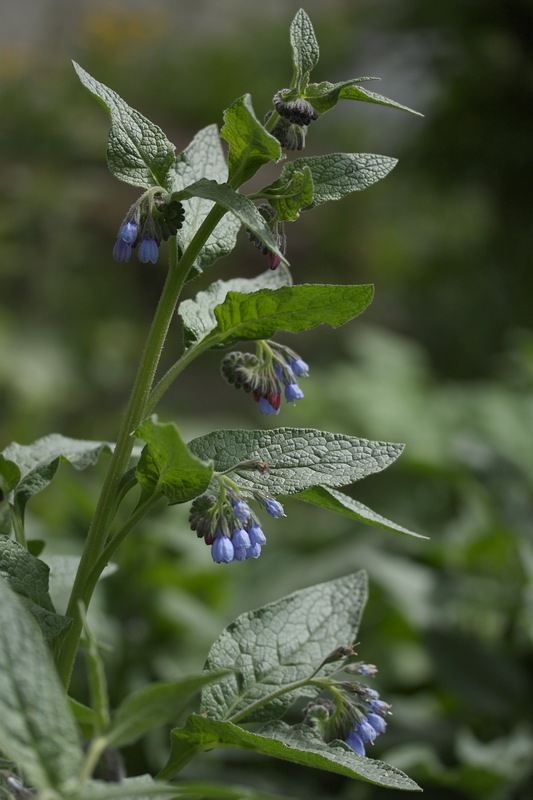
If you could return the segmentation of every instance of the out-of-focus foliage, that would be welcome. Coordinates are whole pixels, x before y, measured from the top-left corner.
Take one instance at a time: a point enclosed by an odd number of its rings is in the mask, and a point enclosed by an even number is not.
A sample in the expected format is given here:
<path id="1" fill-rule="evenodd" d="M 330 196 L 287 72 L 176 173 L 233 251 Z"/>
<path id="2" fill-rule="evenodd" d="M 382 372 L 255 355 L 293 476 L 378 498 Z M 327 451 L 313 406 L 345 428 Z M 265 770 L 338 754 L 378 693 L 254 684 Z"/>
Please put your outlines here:
<path id="1" fill-rule="evenodd" d="M 363 317 L 341 330 L 312 332 L 299 337 L 298 350 L 312 368 L 302 385 L 307 397 L 273 424 L 312 425 L 368 438 L 407 442 L 405 454 L 391 469 L 356 486 L 353 495 L 381 513 L 432 538 L 426 542 L 362 526 L 295 501 L 287 503 L 287 518 L 277 521 L 262 559 L 227 568 L 213 565 L 207 549 L 188 528 L 186 508 L 165 508 L 136 533 L 119 554 L 120 569 L 103 584 L 96 613 L 99 637 L 111 646 L 106 658 L 114 701 L 153 678 L 171 680 L 201 667 L 211 641 L 233 616 L 301 587 L 364 567 L 370 572 L 370 601 L 361 633 L 360 657 L 379 665 L 376 687 L 395 707 L 390 725 L 373 750 L 420 782 L 431 800 L 527 800 L 530 791 L 533 609 L 533 341 L 530 330 L 533 273 L 529 267 L 531 61 L 526 56 L 533 19 L 526 1 L 472 3 L 414 0 L 324 4 L 314 0 L 306 5 L 322 44 L 320 81 L 370 73 L 383 76 L 382 92 L 426 113 L 424 120 L 367 104 L 346 104 L 312 125 L 306 156 L 328 149 L 379 152 L 400 159 L 389 178 L 361 195 L 315 210 L 288 227 L 288 253 L 296 281 L 375 282 L 377 298 Z M 221 121 L 221 110 L 249 90 L 259 115 L 268 109 L 273 92 L 286 86 L 291 69 L 286 27 L 300 3 L 219 5 L 201 0 L 182 12 L 180 3 L 49 4 L 49 22 L 36 39 L 4 41 L 0 52 L 1 268 L 0 351 L 1 440 L 28 442 L 53 430 L 85 438 L 111 439 L 163 276 L 161 267 L 111 262 L 114 235 L 136 192 L 110 178 L 103 161 L 108 122 L 78 85 L 68 61 L 72 57 L 162 127 L 181 150 L 200 126 Z M 222 426 L 260 425 L 255 403 L 223 383 L 218 372 L 221 353 L 211 353 L 190 369 L 188 386 L 167 398 L 163 417 L 178 419 L 186 439 Z M 104 463 L 91 474 L 77 475 L 63 464 L 60 478 L 29 507 L 31 538 L 50 538 L 49 552 L 73 553 L 80 548 Z M 354 784 L 239 754 L 219 753 L 187 768 L 191 777 L 223 778 L 296 797 L 353 797 Z M 220 263 L 216 277 L 254 276 L 267 265 L 242 234 L 235 256 Z M 152 735 L 145 748 L 130 748 L 131 773 L 163 765 L 167 747 L 165 734 Z M 380 800 L 385 790 L 358 785 L 357 797 Z M 206 282 L 190 284 L 190 297 Z M 52 22 L 64 11 L 62 29 Z"/>

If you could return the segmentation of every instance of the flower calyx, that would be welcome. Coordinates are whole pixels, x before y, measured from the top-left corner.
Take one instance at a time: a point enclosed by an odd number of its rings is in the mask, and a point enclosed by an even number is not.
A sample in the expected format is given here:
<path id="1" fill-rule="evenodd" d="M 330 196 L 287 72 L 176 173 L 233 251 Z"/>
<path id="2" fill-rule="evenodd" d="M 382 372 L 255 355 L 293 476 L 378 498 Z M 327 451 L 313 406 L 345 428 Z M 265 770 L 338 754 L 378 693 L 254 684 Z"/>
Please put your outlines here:
<path id="1" fill-rule="evenodd" d="M 287 242 L 283 222 L 277 219 L 275 210 L 267 202 L 258 206 L 257 209 L 268 224 L 271 230 L 275 240 L 276 246 L 280 253 L 285 255 Z M 277 269 L 282 261 L 278 254 L 272 252 L 254 232 L 247 228 L 246 231 L 249 239 L 260 251 L 263 255 L 267 255 L 269 259 L 269 268 L 273 270 Z"/>

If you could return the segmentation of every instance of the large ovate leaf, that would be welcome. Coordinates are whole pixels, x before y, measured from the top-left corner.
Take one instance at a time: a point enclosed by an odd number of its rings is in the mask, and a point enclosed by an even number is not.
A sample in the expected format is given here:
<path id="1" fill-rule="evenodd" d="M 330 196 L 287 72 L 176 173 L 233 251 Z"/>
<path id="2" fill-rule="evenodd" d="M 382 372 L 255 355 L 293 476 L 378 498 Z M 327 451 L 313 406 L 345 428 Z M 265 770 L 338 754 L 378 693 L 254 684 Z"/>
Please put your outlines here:
<path id="1" fill-rule="evenodd" d="M 240 785 L 218 783 L 203 781 L 180 781 L 180 784 L 174 784 L 182 793 L 193 795 L 196 800 L 294 800 L 292 798 L 258 790 L 254 788 L 247 787 Z"/>
<path id="2" fill-rule="evenodd" d="M 262 198 L 266 199 L 275 210 L 277 219 L 281 221 L 293 221 L 297 219 L 301 210 L 313 202 L 314 187 L 310 167 L 304 167 L 301 172 L 297 170 L 286 180 L 279 179 L 263 189 L 259 194 Z"/>
<path id="3" fill-rule="evenodd" d="M 217 125 L 210 125 L 198 132 L 185 150 L 177 156 L 169 174 L 170 189 L 174 192 L 178 192 L 204 178 L 222 183 L 227 182 L 228 172 L 227 166 L 221 144 Z M 196 272 L 200 272 L 233 250 L 241 223 L 234 214 L 226 214 L 217 225 L 202 249 L 194 265 Z M 185 212 L 185 218 L 181 228 L 177 234 L 180 250 L 183 252 L 191 241 L 215 203 L 198 195 L 182 199 Z"/>
<path id="4" fill-rule="evenodd" d="M 343 742 L 337 740 L 328 744 L 323 741 L 317 731 L 307 725 L 290 726 L 282 722 L 273 723 L 259 733 L 252 733 L 228 722 L 193 715 L 188 719 L 186 727 L 172 730 L 172 747 L 169 761 L 161 772 L 161 777 L 170 778 L 190 759 L 191 753 L 220 748 L 236 748 L 335 773 L 351 778 L 362 780 L 385 787 L 413 791 L 420 790 L 419 786 L 400 770 L 381 761 L 357 755 Z"/>
<path id="5" fill-rule="evenodd" d="M 51 434 L 37 440 L 29 445 L 21 445 L 15 442 L 7 446 L 0 457 L 0 472 L 9 483 L 9 489 L 12 494 L 11 499 L 22 512 L 28 499 L 48 485 L 54 476 L 61 460 L 68 461 L 76 470 L 81 470 L 96 463 L 102 451 L 111 451 L 111 445 L 104 442 L 74 439 L 57 434 Z"/>
<path id="6" fill-rule="evenodd" d="M 424 115 L 408 107 L 381 95 L 373 92 L 358 85 L 361 81 L 376 80 L 371 78 L 358 78 L 336 83 L 326 81 L 316 84 L 309 84 L 306 89 L 305 96 L 319 113 L 325 113 L 337 104 L 339 99 L 343 99 L 364 101 L 406 111 L 419 116 Z"/>
<path id="7" fill-rule="evenodd" d="M 282 689 L 311 676 L 320 666 L 323 660 L 340 646 L 349 646 L 355 643 L 362 613 L 367 597 L 366 573 L 360 572 L 348 576 L 306 588 L 256 610 L 241 615 L 225 630 L 212 646 L 207 659 L 206 669 L 211 671 L 231 668 L 236 671 L 217 683 L 206 687 L 202 693 L 201 711 L 211 717 L 224 720 L 242 719 L 247 722 L 271 720 L 282 715 L 299 696 L 315 696 L 320 690 L 313 686 L 300 687 L 272 699 L 256 709 L 256 704 Z M 323 666 L 319 673 L 322 677 L 336 670 L 339 666 L 333 662 Z"/>
<path id="8" fill-rule="evenodd" d="M 286 264 L 289 264 L 279 249 L 273 233 L 256 207 L 248 197 L 235 191 L 227 184 L 205 179 L 201 180 L 187 187 L 175 194 L 176 198 L 200 197 L 210 201 L 215 202 L 234 215 L 271 251 L 276 255 Z"/>
<path id="9" fill-rule="evenodd" d="M 184 710 L 191 697 L 207 684 L 220 678 L 225 671 L 183 677 L 171 682 L 161 682 L 152 684 L 126 697 L 114 714 L 110 729 L 106 732 L 105 737 L 109 746 L 122 747 L 133 743 L 151 729 L 163 724 L 175 721 L 177 716 Z"/>
<path id="10" fill-rule="evenodd" d="M 284 166 L 278 180 L 285 183 L 290 181 L 295 172 L 309 168 L 313 182 L 313 201 L 301 210 L 308 210 L 322 203 L 333 200 L 339 200 L 353 192 L 363 190 L 385 177 L 397 163 L 397 159 L 375 154 L 332 153 L 320 156 L 298 158 Z"/>
<path id="11" fill-rule="evenodd" d="M 30 554 L 23 546 L 8 538 L 0 536 L 0 574 L 5 577 L 12 590 L 18 594 L 22 601 L 31 612 L 39 624 L 44 637 L 48 639 L 56 638 L 70 623 L 69 619 L 56 613 L 49 594 L 49 567 L 44 562 Z"/>
<path id="12" fill-rule="evenodd" d="M 111 120 L 111 128 L 108 141 L 107 158 L 110 171 L 119 179 L 134 186 L 145 188 L 156 186 L 169 186 L 169 170 L 175 159 L 175 147 L 167 138 L 161 129 L 127 104 L 118 94 L 92 77 L 75 62 L 72 63 L 81 82 L 97 98 L 110 114 Z"/>
<path id="13" fill-rule="evenodd" d="M 36 789 L 61 791 L 71 789 L 80 772 L 83 756 L 75 723 L 69 708 L 67 698 L 37 623 L 4 578 L 0 577 L 0 709 L 0 751 L 21 768 L 31 785 Z"/>
<path id="14" fill-rule="evenodd" d="M 154 417 L 144 421 L 135 434 L 146 442 L 137 467 L 136 476 L 140 484 L 147 493 L 153 494 L 162 493 L 167 497 L 170 504 L 181 503 L 193 498 L 202 493 L 207 487 L 211 479 L 213 470 L 210 461 L 201 460 L 193 454 L 183 440 L 174 423 L 159 423 Z"/>
<path id="15" fill-rule="evenodd" d="M 280 330 L 295 333 L 310 329 L 321 324 L 328 324 L 335 328 L 352 319 L 363 311 L 371 302 L 374 290 L 372 285 L 343 285 L 301 284 L 295 286 L 279 288 L 275 290 L 265 289 L 248 294 L 229 292 L 222 303 L 213 310 L 218 325 L 213 334 L 218 343 L 223 342 L 227 345 L 239 340 L 267 339 Z"/>
<path id="16" fill-rule="evenodd" d="M 178 314 L 181 318 L 184 326 L 186 344 L 189 346 L 200 341 L 217 327 L 217 320 L 213 310 L 224 301 L 228 292 L 239 292 L 243 294 L 248 294 L 264 288 L 275 289 L 292 285 L 292 279 L 290 271 L 282 264 L 275 270 L 269 269 L 253 278 L 236 278 L 225 281 L 221 280 L 215 281 L 204 291 L 199 292 L 194 299 L 188 299 L 181 302 L 178 308 Z"/>
<path id="17" fill-rule="evenodd" d="M 197 800 L 199 799 L 188 794 L 183 795 L 175 785 L 165 783 L 161 781 L 155 781 L 150 774 L 144 774 L 125 778 L 119 781 L 110 781 L 90 780 L 84 785 L 83 790 L 78 792 L 73 796 L 72 800 L 157 800 L 157 798 L 176 798 L 184 796 L 184 800 Z"/>
<path id="18" fill-rule="evenodd" d="M 193 440 L 189 444 L 190 450 L 203 460 L 213 459 L 215 470 L 228 473 L 243 489 L 257 489 L 272 495 L 292 494 L 317 485 L 336 487 L 347 485 L 386 468 L 400 455 L 403 449 L 402 444 L 373 441 L 347 435 L 306 428 L 285 428 L 266 430 L 226 430 L 216 431 Z M 255 463 L 262 465 L 267 464 L 267 468 L 254 468 Z"/>
<path id="19" fill-rule="evenodd" d="M 279 141 L 267 132 L 256 116 L 253 108 L 250 94 L 246 94 L 236 100 L 224 113 L 224 119 L 225 123 L 220 134 L 229 144 L 229 178 L 233 185 L 240 185 L 253 176 L 262 165 L 272 161 L 279 161 L 283 155 Z"/>
<path id="20" fill-rule="evenodd" d="M 300 9 L 296 14 L 290 26 L 290 39 L 292 50 L 292 54 L 294 73 L 293 84 L 300 90 L 305 88 L 309 80 L 310 73 L 319 61 L 319 48 L 310 18 L 304 10 Z"/>
<path id="21" fill-rule="evenodd" d="M 351 518 L 360 522 L 380 527 L 389 530 L 404 533 L 418 538 L 427 539 L 427 537 L 414 532 L 383 517 L 353 498 L 330 487 L 318 486 L 313 486 L 296 495 L 296 499 L 304 501 Z"/>

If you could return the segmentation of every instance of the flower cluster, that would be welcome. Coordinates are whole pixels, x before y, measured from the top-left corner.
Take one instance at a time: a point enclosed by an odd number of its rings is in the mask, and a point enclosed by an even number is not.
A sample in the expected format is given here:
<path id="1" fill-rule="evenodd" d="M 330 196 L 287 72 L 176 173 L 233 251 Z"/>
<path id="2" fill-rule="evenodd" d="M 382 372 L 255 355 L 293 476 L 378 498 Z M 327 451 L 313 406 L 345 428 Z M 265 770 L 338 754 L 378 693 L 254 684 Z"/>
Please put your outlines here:
<path id="1" fill-rule="evenodd" d="M 137 249 L 137 255 L 140 262 L 144 263 L 157 261 L 161 240 L 165 241 L 182 227 L 184 212 L 183 205 L 158 187 L 156 190 L 148 190 L 130 209 L 119 229 L 113 251 L 113 257 L 116 261 L 125 262 L 129 261 L 133 247 Z"/>
<path id="2" fill-rule="evenodd" d="M 359 755 L 366 756 L 365 748 L 369 744 L 373 744 L 376 738 L 386 730 L 387 725 L 386 718 L 390 713 L 391 706 L 380 699 L 379 692 L 359 682 L 327 680 L 323 684 L 334 695 L 335 701 L 320 699 L 309 704 L 304 711 L 304 721 L 318 730 L 328 742 L 340 738 Z M 359 662 L 342 667 L 340 671 L 368 676 L 376 674 L 377 670 L 374 665 Z M 324 664 L 341 656 L 341 648 L 333 654 L 335 658 L 326 659 Z"/>
<path id="3" fill-rule="evenodd" d="M 228 563 L 259 557 L 263 546 L 266 544 L 266 537 L 257 518 L 246 501 L 234 490 L 224 490 L 218 499 L 212 495 L 203 495 L 193 501 L 189 518 L 191 528 L 196 531 L 199 538 L 204 538 L 205 543 L 211 546 L 211 552 L 214 563 Z M 254 497 L 274 519 L 285 516 L 283 506 L 275 499 L 254 491 Z"/>
<path id="4" fill-rule="evenodd" d="M 261 204 L 256 208 L 271 228 L 278 249 L 284 256 L 286 252 L 286 238 L 283 223 L 276 219 L 276 211 L 268 204 Z M 250 241 L 258 248 L 263 255 L 267 255 L 269 259 L 269 268 L 273 270 L 277 269 L 281 262 L 280 257 L 271 251 L 264 243 L 254 232 L 247 228 L 246 230 Z"/>
<path id="5" fill-rule="evenodd" d="M 280 410 L 282 391 L 287 402 L 294 402 L 305 397 L 296 379 L 308 375 L 308 365 L 290 348 L 271 341 L 260 340 L 257 344 L 257 355 L 235 351 L 225 356 L 221 365 L 222 374 L 229 383 L 252 394 L 263 414 L 278 414 Z"/>
<path id="6" fill-rule="evenodd" d="M 279 91 L 274 95 L 273 104 L 279 116 L 270 133 L 280 142 L 282 147 L 288 150 L 300 150 L 304 149 L 307 129 L 311 122 L 317 119 L 319 114 L 309 101 L 295 94 L 294 90 L 284 89 Z"/>

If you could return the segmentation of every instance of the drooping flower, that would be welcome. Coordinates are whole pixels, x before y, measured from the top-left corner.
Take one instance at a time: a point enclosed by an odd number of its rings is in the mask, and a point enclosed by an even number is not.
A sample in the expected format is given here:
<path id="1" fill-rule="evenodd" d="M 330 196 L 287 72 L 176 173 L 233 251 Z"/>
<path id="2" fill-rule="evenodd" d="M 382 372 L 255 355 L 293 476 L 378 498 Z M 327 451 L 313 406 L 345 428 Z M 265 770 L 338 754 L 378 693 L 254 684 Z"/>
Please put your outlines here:
<path id="1" fill-rule="evenodd" d="M 211 553 L 213 561 L 216 563 L 230 563 L 234 560 L 235 552 L 233 544 L 229 537 L 226 536 L 219 530 L 212 545 Z"/>
<path id="2" fill-rule="evenodd" d="M 149 262 L 156 263 L 158 259 L 159 250 L 157 241 L 150 236 L 143 236 L 137 251 L 138 258 L 141 263 L 147 263 Z"/>
<path id="3" fill-rule="evenodd" d="M 309 101 L 304 98 L 296 96 L 290 97 L 295 93 L 290 89 L 283 89 L 274 94 L 273 103 L 275 108 L 279 115 L 290 122 L 298 125 L 307 126 L 313 121 L 317 119 L 319 114 Z"/>
<path id="4" fill-rule="evenodd" d="M 113 252 L 114 259 L 118 261 L 128 261 L 131 255 L 132 248 L 137 248 L 138 259 L 143 263 L 156 262 L 158 257 L 158 250 L 160 242 L 167 239 L 181 228 L 184 218 L 184 211 L 181 203 L 159 186 L 148 190 L 133 204 L 119 229 Z"/>
<path id="5" fill-rule="evenodd" d="M 112 254 L 115 261 L 120 262 L 128 262 L 131 256 L 132 249 L 131 245 L 127 243 L 121 238 L 117 238 L 113 250 Z"/>

